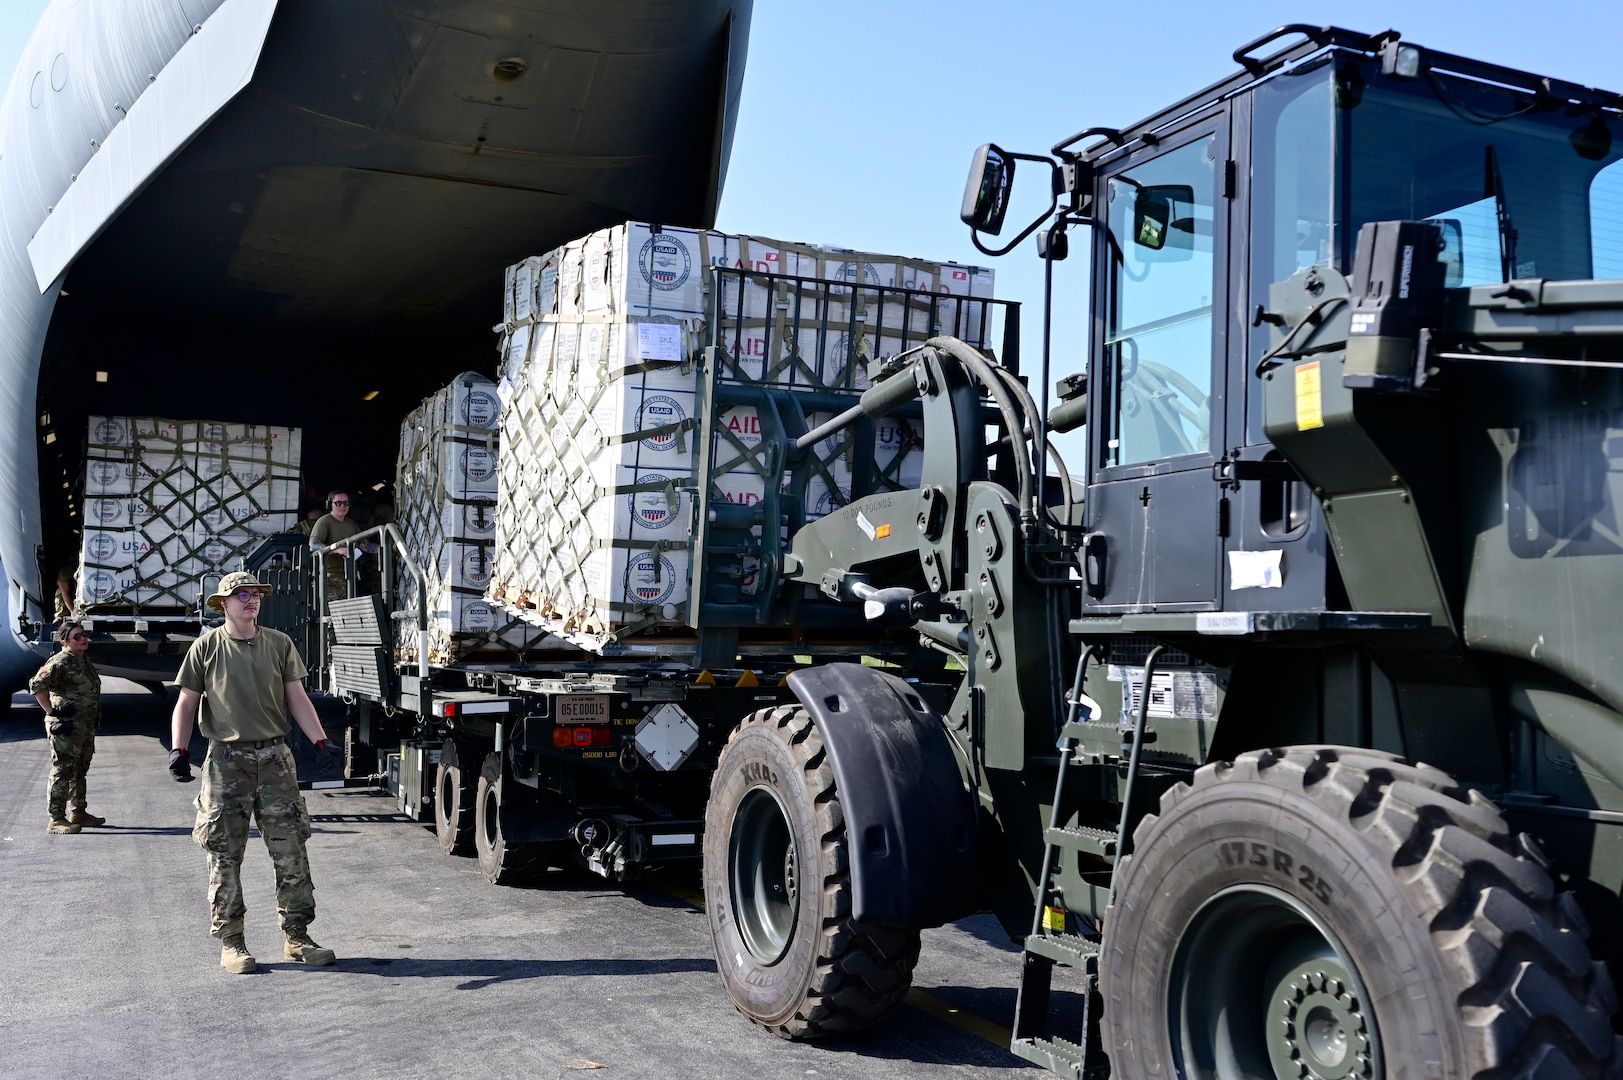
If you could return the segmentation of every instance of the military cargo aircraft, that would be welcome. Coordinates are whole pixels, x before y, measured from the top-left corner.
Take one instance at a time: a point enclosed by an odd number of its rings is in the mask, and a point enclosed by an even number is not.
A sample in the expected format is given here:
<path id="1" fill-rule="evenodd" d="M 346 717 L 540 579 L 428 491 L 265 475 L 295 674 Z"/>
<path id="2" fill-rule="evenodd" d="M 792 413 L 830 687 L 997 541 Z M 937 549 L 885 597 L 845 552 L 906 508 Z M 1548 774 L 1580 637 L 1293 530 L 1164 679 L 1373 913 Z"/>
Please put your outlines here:
<path id="1" fill-rule="evenodd" d="M 0 582 L 5 589 L 0 679 L 14 689 L 39 662 L 57 569 L 78 559 L 76 493 L 88 416 L 123 415 L 209 419 L 302 427 L 305 482 L 317 491 L 391 479 L 400 420 L 421 397 L 463 369 L 491 369 L 504 265 L 626 217 L 706 228 L 713 223 L 728 161 L 747 50 L 751 0 L 53 0 L 43 16 L 0 105 Z"/>

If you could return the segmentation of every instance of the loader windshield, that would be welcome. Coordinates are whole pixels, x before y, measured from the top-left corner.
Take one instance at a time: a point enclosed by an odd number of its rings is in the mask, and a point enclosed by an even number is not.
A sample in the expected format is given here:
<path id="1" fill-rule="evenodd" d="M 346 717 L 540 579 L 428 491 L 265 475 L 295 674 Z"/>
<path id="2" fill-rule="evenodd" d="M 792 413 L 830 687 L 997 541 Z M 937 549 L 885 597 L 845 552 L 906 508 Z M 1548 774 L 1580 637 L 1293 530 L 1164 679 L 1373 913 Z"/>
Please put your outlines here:
<path id="1" fill-rule="evenodd" d="M 1523 91 L 1443 73 L 1422 72 L 1417 79 L 1383 76 L 1378 63 L 1360 55 L 1329 55 L 1258 86 L 1253 97 L 1251 287 L 1253 303 L 1267 305 L 1270 286 L 1309 266 L 1325 266 L 1350 274 L 1359 226 L 1379 220 L 1434 220 L 1443 224 L 1450 287 L 1494 283 L 1524 276 L 1553 280 L 1623 277 L 1623 120 L 1538 101 Z M 1250 393 L 1247 409 L 1251 442 L 1262 442 L 1259 395 Z M 1265 347 L 1266 333 L 1257 329 L 1250 336 L 1252 366 Z"/>
<path id="2" fill-rule="evenodd" d="M 1372 60 L 1342 56 L 1258 87 L 1255 110 L 1253 285 L 1263 287 L 1309 265 L 1330 265 L 1348 273 L 1359 225 L 1376 220 L 1435 220 L 1444 224 L 1451 285 L 1491 284 L 1519 276 L 1563 280 L 1623 275 L 1623 124 L 1614 117 L 1538 101 L 1522 91 L 1443 73 L 1424 72 L 1413 80 L 1384 76 Z"/>

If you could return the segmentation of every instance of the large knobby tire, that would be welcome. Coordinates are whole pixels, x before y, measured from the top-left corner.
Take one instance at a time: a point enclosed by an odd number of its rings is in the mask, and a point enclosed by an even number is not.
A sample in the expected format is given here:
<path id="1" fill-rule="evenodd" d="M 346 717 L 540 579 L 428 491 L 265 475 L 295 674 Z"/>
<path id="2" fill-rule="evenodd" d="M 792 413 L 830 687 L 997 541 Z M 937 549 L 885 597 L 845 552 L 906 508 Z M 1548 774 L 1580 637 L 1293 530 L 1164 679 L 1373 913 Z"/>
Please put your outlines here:
<path id="1" fill-rule="evenodd" d="M 751 1021 L 783 1037 L 797 1039 L 860 1032 L 888 1015 L 908 993 L 919 952 L 918 931 L 861 925 L 852 920 L 846 825 L 820 734 L 804 709 L 792 704 L 755 713 L 731 736 L 719 759 L 707 808 L 703 872 L 706 905 L 719 969 L 733 1003 Z"/>
<path id="2" fill-rule="evenodd" d="M 475 804 L 478 776 L 460 763 L 461 758 L 448 742 L 436 767 L 434 799 L 435 829 L 442 850 L 449 855 L 470 856 L 475 854 Z"/>
<path id="3" fill-rule="evenodd" d="M 502 776 L 502 757 L 496 753 L 486 755 L 478 779 L 475 795 L 474 834 L 475 851 L 481 871 L 492 884 L 508 885 L 531 879 L 546 869 L 541 844 L 507 843 L 500 826 L 500 783 Z"/>
<path id="4" fill-rule="evenodd" d="M 1530 840 L 1511 834 L 1493 803 L 1434 769 L 1368 750 L 1327 747 L 1251 751 L 1234 762 L 1209 765 L 1162 797 L 1158 815 L 1144 818 L 1118 874 L 1114 903 L 1106 915 L 1101 973 L 1106 1041 L 1117 1077 L 1256 1078 L 1404 1078 L 1617 1077 L 1623 1056 L 1610 1019 L 1618 1004 L 1607 971 L 1588 951 L 1587 926 L 1570 894 L 1556 891 L 1545 859 Z"/>

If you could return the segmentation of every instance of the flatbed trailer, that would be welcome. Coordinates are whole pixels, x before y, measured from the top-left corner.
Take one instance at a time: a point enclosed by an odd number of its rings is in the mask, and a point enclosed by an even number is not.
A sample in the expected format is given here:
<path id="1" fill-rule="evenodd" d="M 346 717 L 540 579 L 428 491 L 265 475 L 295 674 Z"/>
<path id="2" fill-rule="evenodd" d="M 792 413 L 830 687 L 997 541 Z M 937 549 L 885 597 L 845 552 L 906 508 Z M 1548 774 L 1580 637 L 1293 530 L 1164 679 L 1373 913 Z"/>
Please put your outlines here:
<path id="1" fill-rule="evenodd" d="M 612 880 L 629 880 L 653 866 L 701 857 L 712 772 L 729 737 L 747 717 L 797 701 L 787 677 L 796 670 L 829 663 L 869 664 L 907 673 L 937 708 L 946 706 L 961 676 L 892 610 L 875 615 L 852 603 L 852 580 L 786 588 L 770 571 L 755 596 L 737 587 L 745 560 L 775 570 L 783 565 L 789 540 L 805 522 L 802 490 L 829 461 L 783 452 L 824 417 L 858 408 L 862 393 L 846 360 L 843 386 L 787 386 L 747 374 L 719 328 L 744 321 L 717 316 L 710 344 L 694 367 L 696 414 L 692 596 L 685 620 L 620 634 L 574 635 L 581 648 L 511 650 L 492 639 L 449 663 L 430 663 L 424 572 L 398 526 L 386 523 L 351 537 L 352 550 L 372 547 L 371 579 L 385 584 L 373 593 L 351 559 L 343 596 L 333 596 L 305 536 L 270 537 L 246 563 L 271 589 L 260 622 L 291 633 L 310 671 L 311 690 L 340 698 L 348 708 L 344 778 L 309 785 L 386 788 L 411 819 L 432 823 L 447 854 L 474 855 L 492 883 L 516 882 L 544 867 L 578 864 Z M 997 352 L 1017 371 L 1019 350 L 1018 304 L 715 267 L 710 295 L 742 297 L 745 286 L 812 297 L 802 306 L 819 314 L 816 339 L 860 340 L 865 319 L 899 339 L 917 341 L 944 329 L 988 341 L 999 331 Z M 740 461 L 702 427 L 742 404 L 761 417 L 766 497 L 751 507 L 727 501 L 717 480 Z M 859 449 L 852 454 L 851 498 L 904 490 L 894 471 Z M 756 348 L 774 349 L 773 332 L 798 341 L 805 327 L 797 314 L 783 319 Z M 851 325 L 829 326 L 830 296 L 865 301 L 841 306 Z M 851 435 L 856 447 L 873 444 L 872 420 Z M 394 608 L 401 596 L 411 597 L 412 609 Z M 917 405 L 899 411 L 918 420 Z"/>

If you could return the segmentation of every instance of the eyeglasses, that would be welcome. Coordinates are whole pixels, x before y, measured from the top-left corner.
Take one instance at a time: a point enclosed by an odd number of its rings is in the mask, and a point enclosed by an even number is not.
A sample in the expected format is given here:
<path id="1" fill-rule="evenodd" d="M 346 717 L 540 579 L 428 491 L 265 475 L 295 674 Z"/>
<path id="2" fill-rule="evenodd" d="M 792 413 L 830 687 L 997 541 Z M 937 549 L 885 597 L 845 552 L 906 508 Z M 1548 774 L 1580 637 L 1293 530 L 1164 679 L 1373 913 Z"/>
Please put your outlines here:
<path id="1" fill-rule="evenodd" d="M 75 632 L 68 635 L 68 640 L 76 642 L 83 641 L 88 641 L 88 636 L 81 632 Z"/>
<path id="2" fill-rule="evenodd" d="M 243 602 L 258 601 L 262 599 L 262 594 L 259 590 L 248 589 L 244 588 L 236 591 L 231 595 L 236 599 Z"/>
<path id="3" fill-rule="evenodd" d="M 352 504 L 347 500 L 334 500 L 331 505 L 334 507 L 346 507 Z"/>

